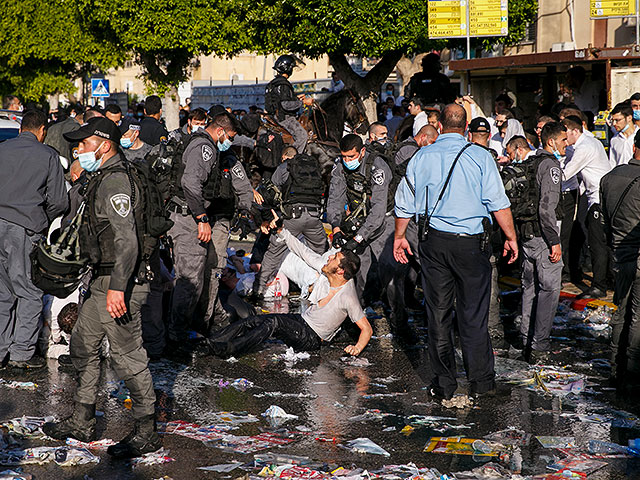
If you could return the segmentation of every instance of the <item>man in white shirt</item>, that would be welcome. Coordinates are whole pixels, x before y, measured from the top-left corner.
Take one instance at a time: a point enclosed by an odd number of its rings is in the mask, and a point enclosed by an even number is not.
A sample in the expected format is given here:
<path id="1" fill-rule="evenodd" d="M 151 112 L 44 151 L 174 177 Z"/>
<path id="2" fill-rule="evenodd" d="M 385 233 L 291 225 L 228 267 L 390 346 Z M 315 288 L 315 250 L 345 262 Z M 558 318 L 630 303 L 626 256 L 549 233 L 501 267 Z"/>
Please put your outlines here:
<path id="1" fill-rule="evenodd" d="M 424 105 L 421 99 L 416 96 L 410 102 L 408 108 L 410 114 L 414 116 L 413 131 L 413 137 L 417 136 L 418 133 L 422 127 L 428 124 L 428 117 L 424 109 Z"/>
<path id="2" fill-rule="evenodd" d="M 608 252 L 603 224 L 603 219 L 600 207 L 599 188 L 601 178 L 611 170 L 607 155 L 601 142 L 594 137 L 584 133 L 581 118 L 574 116 L 569 116 L 564 119 L 563 123 L 567 129 L 567 140 L 571 148 L 567 148 L 567 159 L 563 168 L 564 177 L 569 178 L 577 175 L 583 184 L 588 205 L 588 210 L 586 222 L 589 244 L 592 262 L 593 280 L 590 288 L 579 297 L 586 298 L 600 298 L 606 296 L 606 279 L 608 268 Z"/>
<path id="3" fill-rule="evenodd" d="M 618 133 L 611 139 L 609 157 L 611 168 L 621 164 L 627 164 L 633 156 L 633 143 L 635 134 L 639 129 L 633 122 L 633 111 L 630 105 L 625 103 L 620 103 L 614 107 L 611 113 L 611 119 L 612 125 Z"/>
<path id="4" fill-rule="evenodd" d="M 287 230 L 279 226 L 277 233 L 280 239 L 285 241 L 289 250 L 305 261 L 309 266 L 326 277 L 327 282 L 316 282 L 313 294 L 310 298 L 311 306 L 301 314 L 278 314 L 256 315 L 234 323 L 216 333 L 207 341 L 210 352 L 217 357 L 225 357 L 248 351 L 262 343 L 272 336 L 298 351 L 305 350 L 311 351 L 319 349 L 322 342 L 332 341 L 347 317 L 359 327 L 360 335 L 357 344 L 345 347 L 344 351 L 351 355 L 358 356 L 370 341 L 372 329 L 360 305 L 354 279 L 360 267 L 359 257 L 351 251 L 342 251 L 330 256 L 326 263 L 320 255 L 304 245 Z M 269 224 L 263 224 L 262 231 L 275 230 L 278 219 L 274 211 L 274 220 Z"/>

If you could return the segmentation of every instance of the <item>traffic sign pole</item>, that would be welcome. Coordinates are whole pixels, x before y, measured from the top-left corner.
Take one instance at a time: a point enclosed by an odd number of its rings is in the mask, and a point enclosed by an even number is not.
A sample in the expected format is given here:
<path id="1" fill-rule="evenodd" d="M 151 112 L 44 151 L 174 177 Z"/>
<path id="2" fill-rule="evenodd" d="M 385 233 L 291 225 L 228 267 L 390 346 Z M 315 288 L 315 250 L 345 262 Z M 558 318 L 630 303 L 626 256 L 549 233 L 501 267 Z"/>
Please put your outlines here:
<path id="1" fill-rule="evenodd" d="M 466 5 L 466 21 L 467 25 L 466 32 L 466 57 L 468 61 L 471 58 L 470 55 L 470 37 L 471 39 L 470 32 L 470 0 L 467 0 Z"/>

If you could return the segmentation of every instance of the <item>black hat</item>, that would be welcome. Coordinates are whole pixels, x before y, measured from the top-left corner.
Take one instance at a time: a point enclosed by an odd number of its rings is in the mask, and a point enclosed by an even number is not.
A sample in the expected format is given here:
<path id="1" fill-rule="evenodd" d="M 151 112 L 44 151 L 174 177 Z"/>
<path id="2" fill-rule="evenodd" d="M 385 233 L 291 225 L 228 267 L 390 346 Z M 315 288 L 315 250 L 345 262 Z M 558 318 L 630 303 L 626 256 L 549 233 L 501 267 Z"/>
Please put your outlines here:
<path id="1" fill-rule="evenodd" d="M 491 129 L 489 122 L 483 117 L 475 117 L 469 125 L 469 132 L 474 133 L 481 132 L 485 132 L 490 133 Z"/>
<path id="2" fill-rule="evenodd" d="M 121 135 L 120 130 L 114 122 L 105 117 L 94 117 L 90 119 L 77 130 L 67 133 L 63 135 L 66 140 L 72 142 L 80 141 L 95 135 L 114 142 L 119 142 Z"/>
<path id="3" fill-rule="evenodd" d="M 640 148 L 640 130 L 637 132 L 636 133 L 634 139 L 634 144 L 636 148 Z"/>

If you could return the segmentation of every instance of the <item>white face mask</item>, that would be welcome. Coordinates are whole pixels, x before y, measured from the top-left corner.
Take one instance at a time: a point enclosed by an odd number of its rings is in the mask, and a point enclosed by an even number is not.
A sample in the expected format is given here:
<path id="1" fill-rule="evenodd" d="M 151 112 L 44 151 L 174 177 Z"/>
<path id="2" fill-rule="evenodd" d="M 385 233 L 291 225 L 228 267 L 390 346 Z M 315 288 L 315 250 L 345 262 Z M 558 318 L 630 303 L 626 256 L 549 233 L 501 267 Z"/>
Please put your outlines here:
<path id="1" fill-rule="evenodd" d="M 204 126 L 200 125 L 192 125 L 191 129 L 192 133 L 198 132 L 199 131 L 204 130 Z"/>

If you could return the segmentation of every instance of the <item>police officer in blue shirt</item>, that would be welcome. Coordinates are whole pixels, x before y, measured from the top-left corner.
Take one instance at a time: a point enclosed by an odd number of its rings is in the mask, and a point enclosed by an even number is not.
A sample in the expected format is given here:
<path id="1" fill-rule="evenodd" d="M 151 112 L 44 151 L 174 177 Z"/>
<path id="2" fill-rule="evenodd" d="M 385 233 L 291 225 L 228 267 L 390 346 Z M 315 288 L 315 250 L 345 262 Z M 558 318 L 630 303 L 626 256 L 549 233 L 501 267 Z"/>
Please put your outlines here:
<path id="1" fill-rule="evenodd" d="M 471 395 L 478 395 L 495 390 L 494 362 L 488 328 L 488 314 L 491 284 L 490 247 L 485 231 L 489 229 L 491 212 L 505 234 L 504 255 L 509 255 L 509 263 L 514 262 L 518 255 L 518 246 L 509 203 L 495 161 L 486 149 L 467 142 L 463 136 L 467 125 L 465 109 L 455 104 L 449 104 L 441 116 L 442 133 L 434 143 L 418 151 L 411 160 L 396 193 L 394 256 L 401 263 L 407 263 L 407 253 L 413 255 L 404 234 L 411 218 L 415 217 L 418 221 L 420 238 L 418 252 L 420 260 L 428 326 L 429 355 L 433 377 L 430 390 L 433 397 L 448 399 L 452 397 L 457 387 L 453 335 L 453 312 L 454 300 L 462 350 Z"/>

